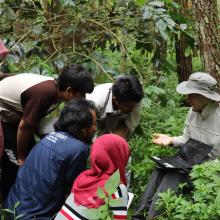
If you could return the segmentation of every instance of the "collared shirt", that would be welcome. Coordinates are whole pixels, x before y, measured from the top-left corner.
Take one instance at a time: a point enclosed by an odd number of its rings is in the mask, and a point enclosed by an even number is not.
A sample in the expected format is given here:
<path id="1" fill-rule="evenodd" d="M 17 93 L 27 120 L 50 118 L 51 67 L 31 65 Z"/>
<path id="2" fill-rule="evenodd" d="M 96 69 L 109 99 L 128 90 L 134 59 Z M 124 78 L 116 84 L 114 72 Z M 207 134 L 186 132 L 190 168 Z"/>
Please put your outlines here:
<path id="1" fill-rule="evenodd" d="M 86 99 L 91 100 L 94 102 L 96 107 L 98 111 L 98 119 L 103 119 L 110 115 L 113 116 L 111 123 L 117 124 L 115 123 L 121 120 L 124 119 L 126 125 L 129 129 L 132 134 L 139 123 L 140 119 L 141 107 L 141 103 L 136 106 L 129 114 L 124 114 L 119 110 L 115 110 L 113 109 L 112 98 L 112 93 L 111 89 L 113 84 L 111 83 L 104 83 L 106 84 L 101 84 L 95 87 L 92 93 L 90 94 L 86 94 Z"/>
<path id="2" fill-rule="evenodd" d="M 189 110 L 185 123 L 185 127 L 182 136 L 175 137 L 173 138 L 173 142 L 174 146 L 180 146 L 184 144 L 189 138 L 192 138 L 199 141 L 214 147 L 210 155 L 213 158 L 220 156 L 220 108 L 219 103 L 215 102 L 211 102 L 206 105 L 206 106 L 202 112 L 202 113 L 195 112 L 192 108 Z"/>

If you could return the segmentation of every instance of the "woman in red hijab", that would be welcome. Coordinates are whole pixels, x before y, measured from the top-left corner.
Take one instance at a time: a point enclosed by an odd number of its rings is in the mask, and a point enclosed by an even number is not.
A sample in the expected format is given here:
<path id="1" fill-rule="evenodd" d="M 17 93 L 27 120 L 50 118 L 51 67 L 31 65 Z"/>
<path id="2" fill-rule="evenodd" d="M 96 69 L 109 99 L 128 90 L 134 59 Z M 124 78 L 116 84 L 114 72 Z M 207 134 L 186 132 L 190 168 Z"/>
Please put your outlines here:
<path id="1" fill-rule="evenodd" d="M 104 200 L 100 199 L 97 195 L 97 191 L 98 187 L 104 188 L 105 183 L 113 173 L 117 170 L 119 170 L 120 176 L 120 184 L 117 190 L 110 198 L 116 199 L 120 198 L 121 204 L 114 205 L 110 206 L 110 210 L 112 210 L 114 219 L 127 219 L 127 212 L 128 194 L 126 185 L 125 168 L 130 155 L 129 146 L 125 139 L 117 135 L 113 134 L 105 134 L 96 139 L 92 146 L 91 152 L 90 159 L 91 168 L 88 170 L 81 173 L 75 180 L 70 194 L 62 208 L 54 220 L 82 220 L 90 219 L 86 211 L 91 208 L 98 208 L 104 204 Z"/>

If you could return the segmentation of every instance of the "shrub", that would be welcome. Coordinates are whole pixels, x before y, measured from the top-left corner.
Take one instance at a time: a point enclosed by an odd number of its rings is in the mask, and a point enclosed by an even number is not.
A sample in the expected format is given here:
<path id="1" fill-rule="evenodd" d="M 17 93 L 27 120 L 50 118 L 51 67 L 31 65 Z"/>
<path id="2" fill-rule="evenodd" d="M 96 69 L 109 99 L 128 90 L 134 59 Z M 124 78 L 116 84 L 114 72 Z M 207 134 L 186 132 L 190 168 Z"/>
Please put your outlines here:
<path id="1" fill-rule="evenodd" d="M 192 181 L 193 189 L 190 194 L 186 194 L 182 193 L 178 195 L 171 191 L 169 191 L 159 194 L 159 198 L 157 202 L 157 207 L 163 210 L 163 214 L 156 219 L 171 220 L 189 220 L 187 219 L 196 220 L 215 220 L 220 219 L 220 161 L 212 161 L 203 164 L 194 166 L 193 170 L 190 175 L 191 181 Z"/>

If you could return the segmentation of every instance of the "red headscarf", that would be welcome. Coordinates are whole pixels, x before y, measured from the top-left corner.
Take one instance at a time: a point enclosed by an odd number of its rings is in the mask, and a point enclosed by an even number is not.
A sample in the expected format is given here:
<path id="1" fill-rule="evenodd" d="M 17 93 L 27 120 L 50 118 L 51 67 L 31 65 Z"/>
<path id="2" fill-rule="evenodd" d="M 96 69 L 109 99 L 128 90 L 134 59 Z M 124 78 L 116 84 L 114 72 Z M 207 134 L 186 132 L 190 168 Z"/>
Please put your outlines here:
<path id="1" fill-rule="evenodd" d="M 0 59 L 1 57 L 4 58 L 9 54 L 9 51 L 5 46 L 2 40 L 0 38 Z"/>
<path id="2" fill-rule="evenodd" d="M 114 172 L 119 168 L 120 176 L 120 182 L 126 185 L 126 180 L 125 171 L 126 165 L 130 155 L 129 146 L 125 139 L 117 135 L 113 134 L 105 134 L 96 139 L 92 146 L 90 158 L 91 168 L 88 170 L 83 172 L 78 176 L 74 182 L 72 190 L 76 204 L 85 206 L 89 208 L 97 208 L 103 204 L 105 204 L 103 200 L 98 198 L 97 193 L 96 194 L 99 185 L 102 189 L 105 183 Z"/>

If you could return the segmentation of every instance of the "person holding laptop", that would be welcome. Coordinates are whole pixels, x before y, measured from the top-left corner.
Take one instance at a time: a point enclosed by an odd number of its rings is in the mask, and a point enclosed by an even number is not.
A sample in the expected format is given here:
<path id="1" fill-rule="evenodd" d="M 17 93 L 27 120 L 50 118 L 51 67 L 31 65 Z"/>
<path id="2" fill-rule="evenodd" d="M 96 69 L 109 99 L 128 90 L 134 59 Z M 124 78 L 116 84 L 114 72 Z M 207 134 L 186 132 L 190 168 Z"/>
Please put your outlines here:
<path id="1" fill-rule="evenodd" d="M 153 134 L 153 143 L 163 146 L 181 147 L 191 138 L 213 147 L 211 152 L 208 155 L 207 159 L 217 159 L 220 155 L 220 105 L 219 107 L 220 96 L 218 93 L 217 81 L 212 76 L 207 73 L 201 72 L 196 72 L 191 75 L 188 80 L 179 84 L 176 89 L 179 94 L 187 95 L 187 100 L 191 107 L 186 118 L 183 134 L 177 137 L 173 137 L 163 134 Z M 141 212 L 145 209 L 148 213 L 147 220 L 159 214 L 160 212 L 155 210 L 155 202 L 158 197 L 158 193 L 166 191 L 169 188 L 174 191 L 181 182 L 186 182 L 188 178 L 187 174 L 184 175 L 177 172 L 168 170 L 164 172 L 159 169 L 155 169 L 152 175 L 150 176 L 146 191 L 143 195 L 138 204 L 133 219 L 143 219 Z"/>

